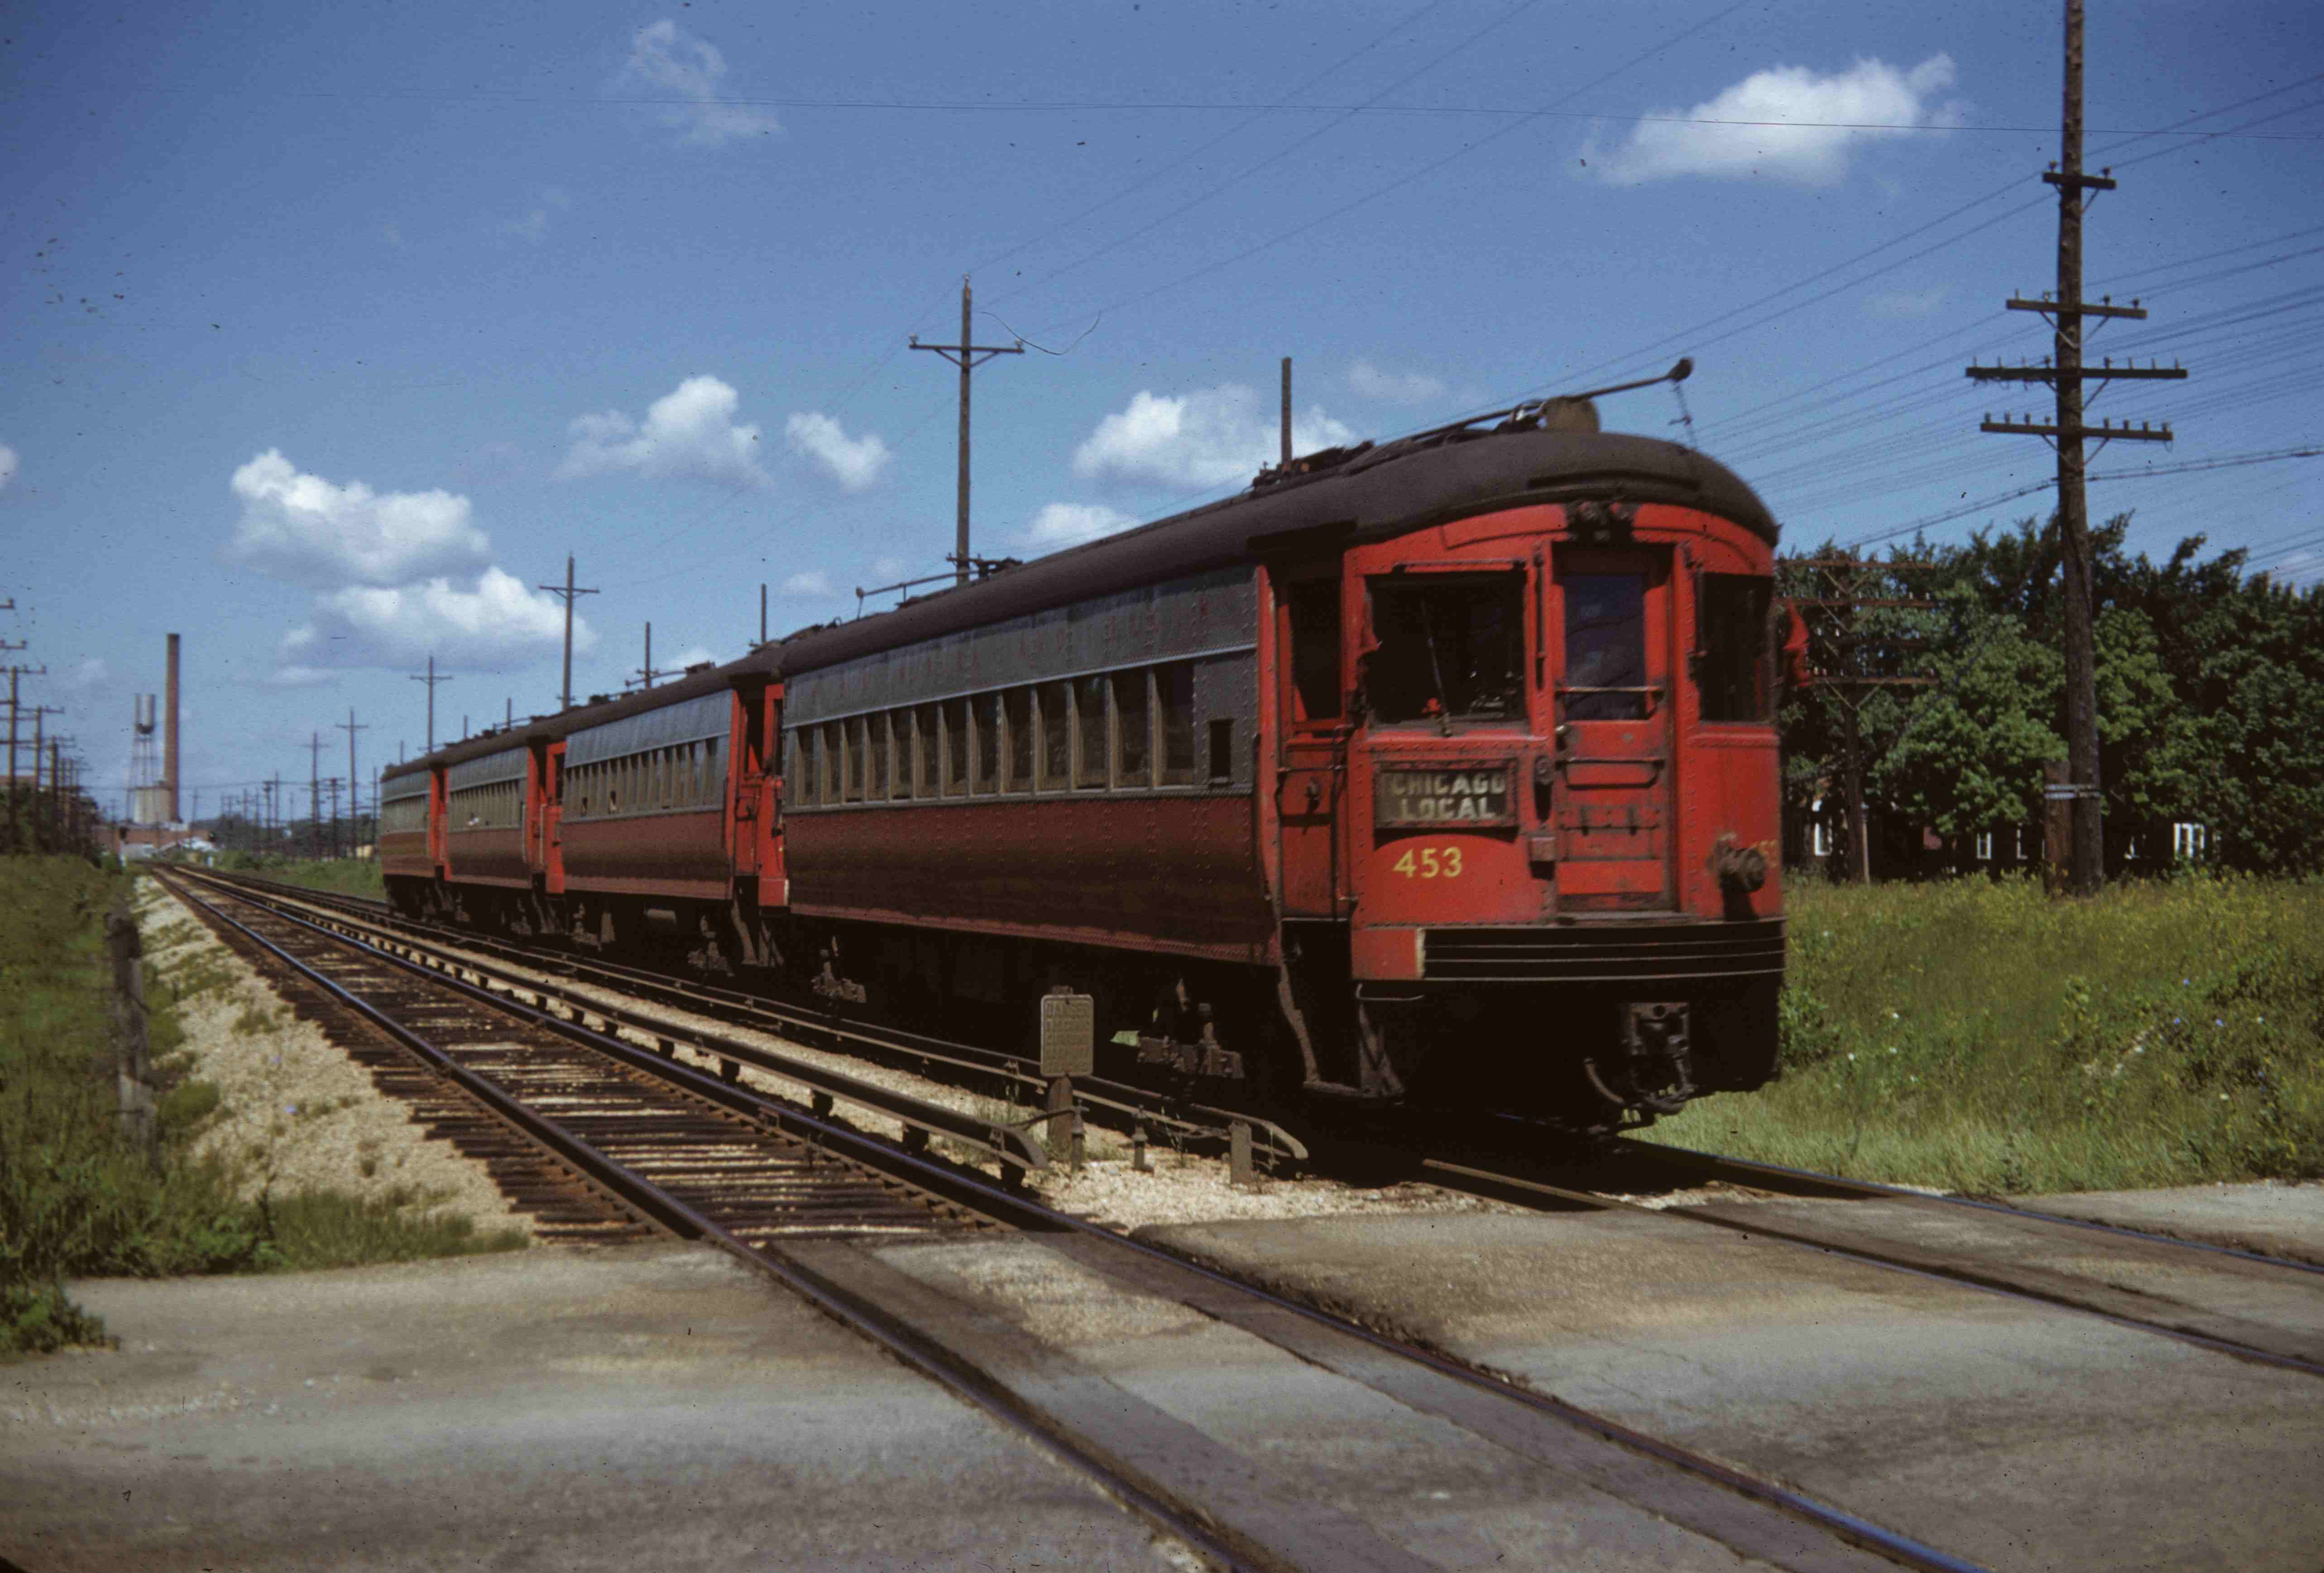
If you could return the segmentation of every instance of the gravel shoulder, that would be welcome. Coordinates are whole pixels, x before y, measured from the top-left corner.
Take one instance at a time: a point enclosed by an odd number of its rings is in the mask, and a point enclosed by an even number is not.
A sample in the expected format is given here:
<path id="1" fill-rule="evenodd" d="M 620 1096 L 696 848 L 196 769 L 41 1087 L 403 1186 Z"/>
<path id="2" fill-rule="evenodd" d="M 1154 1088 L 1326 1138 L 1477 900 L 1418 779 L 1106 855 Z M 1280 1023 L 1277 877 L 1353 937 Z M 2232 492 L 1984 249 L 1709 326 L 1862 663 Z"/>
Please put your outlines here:
<path id="1" fill-rule="evenodd" d="M 155 881 L 140 881 L 135 908 L 149 962 L 174 995 L 191 1078 L 217 1086 L 220 1106 L 197 1141 L 197 1152 L 224 1158 L 235 1167 L 246 1195 L 334 1190 L 370 1198 L 403 1195 L 471 1219 L 479 1231 L 514 1227 L 531 1236 L 530 1221 L 503 1197 L 483 1166 L 414 1123 L 405 1104 L 377 1090 L 368 1071 L 295 1011 L 275 988 Z"/>

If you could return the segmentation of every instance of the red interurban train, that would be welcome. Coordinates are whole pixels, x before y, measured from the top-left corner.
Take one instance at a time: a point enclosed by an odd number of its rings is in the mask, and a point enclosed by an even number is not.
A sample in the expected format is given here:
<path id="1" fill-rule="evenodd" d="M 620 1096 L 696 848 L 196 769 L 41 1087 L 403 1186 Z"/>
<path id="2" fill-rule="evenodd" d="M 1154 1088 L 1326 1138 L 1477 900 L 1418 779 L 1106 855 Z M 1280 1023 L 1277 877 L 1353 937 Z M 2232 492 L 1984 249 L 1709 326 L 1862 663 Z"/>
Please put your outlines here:
<path id="1" fill-rule="evenodd" d="M 1225 501 L 761 648 L 732 663 L 438 751 L 384 774 L 379 851 L 395 906 L 512 932 L 691 960 L 865 1016 L 1005 1045 L 1030 1038 L 1040 996 L 1061 985 L 1095 998 L 1101 1045 L 1273 1106 L 1305 1096 L 1508 1114 L 1601 1131 L 1769 1078 L 1783 968 L 1771 515 L 1733 473 L 1681 445 L 1600 431 L 1591 406 L 1560 400 L 1500 421 L 1309 456 Z"/>

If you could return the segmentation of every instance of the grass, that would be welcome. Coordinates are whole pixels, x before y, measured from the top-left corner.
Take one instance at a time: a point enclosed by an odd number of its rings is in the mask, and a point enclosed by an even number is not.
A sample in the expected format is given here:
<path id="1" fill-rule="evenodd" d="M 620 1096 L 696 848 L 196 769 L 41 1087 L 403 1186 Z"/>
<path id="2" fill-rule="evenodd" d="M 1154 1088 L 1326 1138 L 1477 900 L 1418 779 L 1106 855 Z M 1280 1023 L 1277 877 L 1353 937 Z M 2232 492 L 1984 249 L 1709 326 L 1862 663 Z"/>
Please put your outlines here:
<path id="1" fill-rule="evenodd" d="M 1658 1124 L 1648 1138 L 1853 1176 L 2000 1194 L 2324 1176 L 2324 883 L 2191 877 L 2116 886 L 2089 902 L 2052 901 L 2024 879 L 1859 887 L 1811 884 L 1790 891 L 1791 976 L 1783 1007 L 1782 1079 L 1759 1093 L 1708 1099 Z"/>
<path id="2" fill-rule="evenodd" d="M 225 871 L 238 871 L 329 893 L 355 895 L 377 900 L 384 897 L 383 877 L 375 859 L 315 860 L 240 854 L 221 856 L 216 866 Z"/>
<path id="3" fill-rule="evenodd" d="M 150 1164 L 117 1139 L 108 1005 L 110 972 L 102 924 L 124 876 L 63 856 L 0 858 L 0 1357 L 105 1340 L 102 1325 L 70 1303 L 61 1286 L 66 1277 L 290 1270 L 508 1248 L 523 1244 L 520 1231 L 475 1232 L 467 1221 L 431 1210 L 433 1198 L 404 1191 L 373 1199 L 336 1192 L 252 1198 L 244 1168 L 196 1153 L 196 1140 L 219 1106 L 217 1088 L 192 1078 L 175 1008 L 180 1002 L 220 986 L 224 967 L 196 954 L 165 974 L 149 969 L 150 1037 L 157 1083 L 158 1161 Z"/>

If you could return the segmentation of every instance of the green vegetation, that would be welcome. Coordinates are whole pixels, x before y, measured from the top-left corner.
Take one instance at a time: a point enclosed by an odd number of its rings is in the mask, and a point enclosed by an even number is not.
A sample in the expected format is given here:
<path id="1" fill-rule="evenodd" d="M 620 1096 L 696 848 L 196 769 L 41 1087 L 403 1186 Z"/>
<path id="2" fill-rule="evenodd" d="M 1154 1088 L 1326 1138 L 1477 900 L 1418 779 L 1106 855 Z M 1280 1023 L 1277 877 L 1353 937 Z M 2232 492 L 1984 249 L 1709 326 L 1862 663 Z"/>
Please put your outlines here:
<path id="1" fill-rule="evenodd" d="M 2161 564 L 2126 551 L 2126 514 L 2092 531 L 2098 700 L 2110 865 L 2120 866 L 2136 844 L 2141 866 L 2165 865 L 2174 820 L 2208 824 L 2212 857 L 2240 871 L 2296 874 L 2324 868 L 2324 585 L 2294 586 L 2247 569 L 2240 550 L 2201 561 L 2203 537 L 2187 539 Z M 1961 545 L 1914 541 L 1849 581 L 1864 595 L 1908 604 L 1868 608 L 1842 629 L 1827 624 L 1865 676 L 1932 675 L 1930 687 L 1888 686 L 1865 696 L 1856 717 L 1864 743 L 1868 796 L 1874 805 L 1949 839 L 1953 864 L 1966 868 L 1976 832 L 2034 827 L 2041 810 L 2043 763 L 2064 758 L 2061 580 L 2057 529 L 2027 521 L 2014 531 L 1982 532 Z M 1796 809 L 1827 793 L 1838 777 L 1849 703 L 1844 689 L 1794 689 L 1783 712 L 1786 796 Z M 1782 594 L 1820 596 L 1812 570 L 1782 568 Z M 1808 559 L 1836 555 L 1829 542 Z"/>
<path id="2" fill-rule="evenodd" d="M 189 1078 L 176 1005 L 224 983 L 226 969 L 199 953 L 170 973 L 149 968 L 150 1038 L 156 1074 L 160 1161 L 152 1167 L 118 1140 L 107 1005 L 111 980 L 102 921 L 123 880 L 74 858 L 57 856 L 0 858 L 0 1356 L 103 1340 L 102 1326 L 68 1301 L 60 1284 L 69 1275 L 139 1275 L 308 1268 L 510 1248 L 523 1244 L 519 1231 L 476 1232 L 466 1219 L 429 1212 L 430 1198 L 405 1192 L 374 1199 L 334 1193 L 249 1198 L 234 1166 L 193 1153 L 194 1140 L 218 1106 L 217 1088 Z"/>
<path id="3" fill-rule="evenodd" d="M 384 897 L 383 880 L 377 863 L 370 859 L 297 859 L 243 853 L 225 853 L 218 856 L 215 866 L 224 872 L 245 872 L 254 875 L 331 893 L 354 895 L 377 900 Z"/>
<path id="4" fill-rule="evenodd" d="M 1854 887 L 1809 884 L 1790 888 L 1792 980 L 1783 1006 L 1783 1078 L 1760 1093 L 1701 1102 L 1648 1133 L 1676 1143 L 1859 1177 L 1988 1193 L 2128 1188 L 2324 1174 L 2324 884 L 2228 876 L 2117 884 L 2090 902 L 2052 901 L 2028 879 Z"/>

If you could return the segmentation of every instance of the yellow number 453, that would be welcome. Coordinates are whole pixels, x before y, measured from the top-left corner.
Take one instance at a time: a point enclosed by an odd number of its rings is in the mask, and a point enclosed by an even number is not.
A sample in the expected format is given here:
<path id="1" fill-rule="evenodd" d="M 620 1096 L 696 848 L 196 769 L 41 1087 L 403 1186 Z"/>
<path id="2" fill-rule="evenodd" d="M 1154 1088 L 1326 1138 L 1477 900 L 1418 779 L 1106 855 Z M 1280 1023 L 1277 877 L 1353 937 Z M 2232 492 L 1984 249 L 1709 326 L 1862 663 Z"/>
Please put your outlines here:
<path id="1" fill-rule="evenodd" d="M 1406 850 L 1392 869 L 1408 879 L 1457 878 L 1462 874 L 1463 864 L 1462 849 L 1455 846 L 1440 848 L 1432 847 Z"/>

